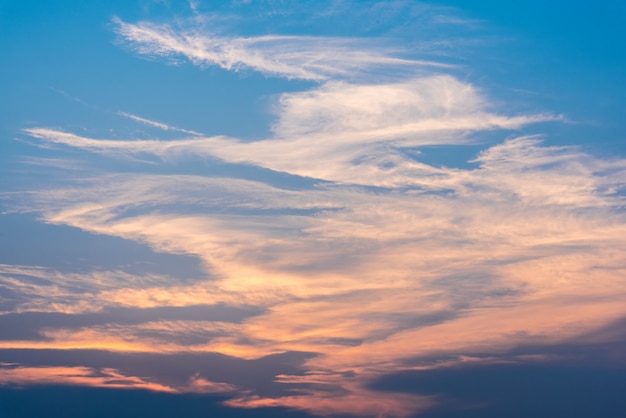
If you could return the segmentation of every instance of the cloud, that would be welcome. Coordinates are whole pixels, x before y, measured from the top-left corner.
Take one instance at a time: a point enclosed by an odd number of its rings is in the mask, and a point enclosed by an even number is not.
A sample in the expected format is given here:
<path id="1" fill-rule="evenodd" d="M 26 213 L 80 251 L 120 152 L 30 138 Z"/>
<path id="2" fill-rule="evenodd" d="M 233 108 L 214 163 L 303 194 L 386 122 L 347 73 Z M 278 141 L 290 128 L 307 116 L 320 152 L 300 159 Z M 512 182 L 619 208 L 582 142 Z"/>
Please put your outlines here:
<path id="1" fill-rule="evenodd" d="M 471 168 L 436 168 L 421 162 L 421 172 L 405 172 L 413 187 L 372 190 L 338 181 L 289 190 L 256 181 L 195 176 L 132 174 L 98 176 L 63 188 L 36 191 L 28 195 L 27 208 L 37 210 L 49 222 L 70 225 L 89 231 L 144 242 L 159 251 L 197 255 L 212 272 L 213 279 L 188 285 L 166 286 L 156 283 L 139 288 L 130 284 L 99 292 L 94 300 L 126 306 L 183 306 L 201 303 L 244 303 L 264 308 L 264 312 L 235 325 L 156 323 L 139 326 L 105 326 L 47 331 L 48 342 L 20 341 L 5 343 L 6 348 L 105 348 L 115 351 L 217 352 L 244 359 L 257 359 L 276 353 L 293 351 L 318 353 L 301 366 L 312 375 L 298 383 L 313 388 L 323 385 L 338 397 L 314 389 L 297 396 L 239 396 L 229 402 L 234 406 L 290 406 L 320 413 L 344 413 L 358 400 L 368 399 L 368 405 L 406 416 L 417 407 L 430 405 L 431 399 L 395 397 L 366 390 L 368 382 L 383 373 L 405 370 L 410 363 L 426 359 L 447 359 L 457 356 L 493 357 L 529 343 L 548 346 L 566 342 L 624 316 L 626 289 L 622 279 L 626 268 L 620 255 L 626 233 L 622 192 L 626 183 L 625 161 L 598 159 L 573 146 L 545 146 L 538 137 L 519 136 L 483 149 Z M 224 146 L 232 140 L 217 138 L 170 141 L 103 141 L 40 129 L 33 134 L 95 151 L 155 152 L 174 168 L 215 140 Z M 381 169 L 375 177 L 379 183 L 395 173 Z M 354 128 L 343 125 L 332 128 L 328 143 L 335 133 Z M 329 370 L 354 376 L 348 379 L 321 373 Z M 323 169 L 323 158 L 304 154 Z M 360 166 L 342 159 L 340 169 Z M 206 336 L 202 343 L 190 343 L 197 334 Z M 255 143 L 235 142 L 242 150 Z M 177 159 L 166 156 L 176 146 Z M 268 139 L 272 145 L 291 139 Z M 366 153 L 366 144 L 353 149 Z M 226 152 L 217 146 L 209 152 Z"/>
<path id="2" fill-rule="evenodd" d="M 197 372 L 190 380 L 189 386 L 186 390 L 186 392 L 206 393 L 223 393 L 234 392 L 237 388 L 234 386 L 226 383 L 218 382 L 213 382 L 206 379 L 202 377 Z"/>
<path id="3" fill-rule="evenodd" d="M 117 371 L 113 369 L 105 369 L 97 371 L 87 367 L 0 367 L 0 385 L 49 384 L 60 384 L 115 388 L 128 388 L 145 389 L 162 392 L 176 392 L 172 388 L 156 383 L 148 382 L 139 377 L 122 375 Z"/>
<path id="4" fill-rule="evenodd" d="M 351 413 L 408 416 L 432 405 L 437 399 L 420 395 L 378 393 L 368 386 L 382 374 L 397 373 L 431 361 L 432 368 L 472 359 L 478 362 L 502 358 L 527 344 L 548 348 L 583 336 L 603 342 L 611 337 L 593 337 L 593 331 L 626 316 L 624 273 L 626 160 L 595 157 L 574 146 L 554 146 L 522 131 L 530 124 L 563 120 L 562 116 L 541 113 L 512 114 L 471 83 L 445 73 L 447 66 L 404 58 L 404 51 L 371 40 L 279 35 L 252 37 L 218 36 L 199 30 L 147 23 L 130 24 L 116 19 L 117 33 L 141 54 L 184 57 L 199 65 L 215 65 L 228 70 L 251 69 L 267 75 L 318 82 L 307 90 L 282 93 L 277 99 L 271 136 L 251 142 L 224 136 L 204 137 L 130 114 L 122 115 L 150 126 L 195 135 L 178 140 L 97 139 L 59 129 L 40 127 L 24 130 L 60 154 L 73 147 L 72 153 L 88 160 L 90 152 L 117 158 L 150 158 L 151 165 L 168 168 L 157 174 L 138 162 L 122 173 L 112 165 L 104 173 L 78 167 L 85 175 L 25 191 L 13 210 L 37 213 L 44 222 L 139 242 L 161 253 L 195 255 L 203 264 L 207 276 L 190 282 L 160 275 L 138 275 L 111 269 L 71 275 L 32 266 L 2 265 L 2 284 L 16 301 L 5 321 L 18 322 L 38 317 L 30 331 L 2 340 L 0 348 L 51 350 L 104 349 L 111 353 L 166 353 L 170 356 L 218 354 L 242 362 L 260 361 L 281 353 L 306 353 L 289 373 L 274 374 L 277 383 L 297 392 L 262 393 L 263 387 L 237 393 L 227 404 L 240 407 L 287 406 L 324 414 Z M 483 148 L 465 169 L 433 165 L 419 153 L 424 146 L 446 146 L 451 152 L 470 143 Z M 226 171 L 221 176 L 172 174 L 196 159 L 225 162 L 237 169 L 249 166 L 265 170 L 255 179 L 241 179 Z M 185 385 L 166 385 L 173 390 L 203 392 L 235 390 L 234 382 L 215 383 L 209 375 L 185 372 Z M 233 322 L 220 317 L 185 317 L 197 306 L 250 307 Z M 267 171 L 312 179 L 307 188 L 268 183 Z M 138 315 L 141 320 L 119 319 L 115 312 Z M 66 313 L 43 318 L 26 311 Z M 482 138 L 486 131 L 497 132 L 498 140 Z M 76 372 L 81 378 L 93 378 L 87 369 Z M 67 371 L 54 369 L 63 381 Z"/>
<path id="5" fill-rule="evenodd" d="M 427 177 L 441 175 L 442 171 L 418 162 L 415 156 L 419 146 L 465 144 L 470 143 L 469 133 L 500 129 L 517 129 L 532 123 L 561 120 L 560 116 L 544 114 L 511 116 L 498 115 L 489 111 L 489 101 L 473 86 L 446 74 L 412 79 L 401 83 L 356 85 L 343 82 L 330 82 L 310 91 L 282 94 L 277 110 L 278 120 L 273 129 L 277 138 L 252 143 L 219 148 L 216 155 L 228 161 L 254 163 L 276 170 L 333 181 L 388 187 L 417 185 Z"/>
<path id="6" fill-rule="evenodd" d="M 488 102 L 475 87 L 448 75 L 435 75 L 410 79 L 399 83 L 353 84 L 335 81 L 326 83 L 319 88 L 303 92 L 287 93 L 280 96 L 279 121 L 273 128 L 279 138 L 286 139 L 296 136 L 308 136 L 339 135 L 366 133 L 372 140 L 398 139 L 426 132 L 476 130 L 499 128 L 515 128 L 535 120 L 553 120 L 551 116 L 545 115 L 511 118 L 490 114 L 486 110 Z"/>
<path id="7" fill-rule="evenodd" d="M 320 81 L 332 78 L 352 76 L 356 73 L 383 66 L 387 68 L 395 67 L 399 71 L 436 68 L 449 68 L 451 65 L 430 61 L 405 59 L 392 56 L 389 52 L 396 52 L 382 46 L 372 46 L 371 40 L 366 41 L 361 39 L 271 35 L 251 37 L 225 37 L 208 34 L 198 30 L 179 30 L 167 25 L 157 25 L 146 22 L 131 24 L 116 18 L 112 21 L 117 25 L 116 33 L 136 51 L 141 54 L 156 56 L 183 56 L 195 64 L 206 65 L 216 65 L 224 69 L 236 71 L 248 68 L 265 74 L 294 79 L 316 80 Z"/>
<path id="8" fill-rule="evenodd" d="M 38 340 L 51 329 L 77 329 L 102 327 L 113 323 L 116 328 L 123 327 L 141 326 L 148 323 L 176 323 L 183 324 L 187 322 L 191 324 L 181 327 L 193 326 L 195 323 L 205 321 L 204 328 L 210 322 L 238 323 L 247 317 L 262 313 L 257 308 L 227 306 L 221 305 L 195 305 L 174 307 L 170 306 L 164 306 L 149 308 L 122 307 L 108 306 L 98 311 L 69 313 L 49 311 L 26 311 L 7 313 L 0 316 L 0 322 L 5 330 L 0 340 Z M 162 330 L 163 335 L 169 334 L 172 338 L 176 333 L 176 328 L 172 327 L 169 333 L 164 329 L 150 325 L 147 330 L 158 336 Z"/>
<path id="9" fill-rule="evenodd" d="M 371 407 L 390 408 L 399 415 L 408 414 L 402 405 L 429 405 L 428 400 L 400 399 L 391 407 L 363 387 L 383 370 L 388 373 L 405 369 L 410 359 L 503 353 L 530 341 L 545 345 L 558 344 L 624 316 L 623 300 L 626 291 L 622 278 L 626 267 L 619 254 L 626 234 L 620 191 L 626 182 L 623 160 L 599 160 L 574 147 L 544 146 L 536 137 L 520 137 L 487 148 L 476 158 L 477 168 L 431 170 L 439 175 L 416 179 L 428 189 L 394 189 L 373 191 L 339 183 L 319 185 L 308 189 L 286 190 L 256 181 L 194 176 L 131 174 L 102 176 L 67 187 L 28 194 L 28 208 L 39 211 L 47 221 L 75 226 L 90 232 L 114 235 L 146 243 L 158 250 L 199 256 L 215 275 L 212 280 L 174 286 L 155 283 L 137 287 L 131 282 L 99 291 L 91 297 L 100 304 L 153 307 L 193 305 L 200 302 L 248 303 L 266 309 L 264 313 L 223 329 L 200 344 L 190 343 L 192 336 L 217 331 L 206 323 L 152 323 L 139 326 L 104 326 L 47 331 L 48 343 L 22 341 L 3 344 L 16 348 L 106 348 L 110 350 L 149 352 L 153 350 L 217 352 L 250 360 L 286 350 L 319 353 L 303 366 L 312 373 L 328 370 L 357 374 L 351 381 L 316 374 L 310 384 L 338 385 L 350 395 L 332 398 L 319 392 L 287 397 L 240 397 L 230 403 L 239 406 L 281 405 L 328 413 L 345 411 L 356 399 L 370 399 Z"/>
<path id="10" fill-rule="evenodd" d="M 401 417 L 409 417 L 423 411 L 436 404 L 434 397 L 395 393 L 386 393 L 384 397 L 377 392 L 356 387 L 339 397 L 330 392 L 316 390 L 308 391 L 302 395 L 295 395 L 272 398 L 268 398 L 256 396 L 247 396 L 226 400 L 225 405 L 242 408 L 277 407 L 288 407 L 307 411 L 319 416 L 348 415 L 352 416 Z"/>
<path id="11" fill-rule="evenodd" d="M 48 366 L 32 367 L 10 364 L 8 365 L 0 365 L 0 385 L 22 386 L 26 384 L 63 385 L 75 385 L 93 387 L 130 389 L 141 389 L 161 392 L 176 393 L 185 392 L 208 393 L 226 393 L 235 391 L 236 387 L 226 383 L 209 381 L 197 373 L 191 377 L 186 387 L 172 387 L 147 380 L 141 377 L 125 375 L 118 370 L 111 368 L 94 369 L 87 367 L 60 367 Z"/>
<path id="12" fill-rule="evenodd" d="M 125 117 L 148 126 L 157 128 L 162 130 L 169 131 L 174 131 L 178 132 L 187 133 L 196 136 L 202 136 L 202 134 L 198 132 L 174 127 L 163 123 L 148 119 L 137 116 L 129 113 L 123 112 L 118 112 L 118 115 Z"/>
<path id="13" fill-rule="evenodd" d="M 540 114 L 534 115 L 504 116 L 489 112 L 489 102 L 472 86 L 446 74 L 412 79 L 401 83 L 356 85 L 343 82 L 330 82 L 310 91 L 283 94 L 276 109 L 278 120 L 273 129 L 276 137 L 250 142 L 245 142 L 223 136 L 169 141 L 147 140 L 97 140 L 61 131 L 43 128 L 33 128 L 25 130 L 29 135 L 49 142 L 63 144 L 114 156 L 154 154 L 165 161 L 191 155 L 217 158 L 233 164 L 249 164 L 285 173 L 330 181 L 386 187 L 409 186 L 423 186 L 432 176 L 439 177 L 447 173 L 417 161 L 411 154 L 418 146 L 437 145 L 468 144 L 468 133 L 499 129 L 516 129 L 532 123 L 561 120 L 560 116 Z"/>

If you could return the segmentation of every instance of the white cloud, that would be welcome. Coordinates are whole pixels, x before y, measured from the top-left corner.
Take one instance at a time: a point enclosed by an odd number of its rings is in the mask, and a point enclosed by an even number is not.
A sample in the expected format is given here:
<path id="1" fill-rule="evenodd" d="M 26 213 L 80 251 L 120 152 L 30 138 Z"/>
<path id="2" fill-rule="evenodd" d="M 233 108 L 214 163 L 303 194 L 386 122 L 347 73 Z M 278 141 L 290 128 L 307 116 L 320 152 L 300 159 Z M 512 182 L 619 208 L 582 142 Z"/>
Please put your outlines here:
<path id="1" fill-rule="evenodd" d="M 25 130 L 32 136 L 48 141 L 114 155 L 152 153 L 166 160 L 187 154 L 217 158 L 233 163 L 251 164 L 277 171 L 331 181 L 389 187 L 404 185 L 420 186 L 428 182 L 429 177 L 442 175 L 442 171 L 420 163 L 404 153 L 405 149 L 428 145 L 457 144 L 467 143 L 467 133 L 497 129 L 516 129 L 531 123 L 559 120 L 558 115 L 530 115 L 508 116 L 490 113 L 488 101 L 470 84 L 461 82 L 451 76 L 439 75 L 411 79 L 400 83 L 384 84 L 351 84 L 343 82 L 330 82 L 310 91 L 283 94 L 276 109 L 278 120 L 273 128 L 276 137 L 250 142 L 243 142 L 227 137 L 196 138 L 171 141 L 141 140 L 96 140 L 61 131 L 39 128 Z"/>
<path id="2" fill-rule="evenodd" d="M 450 68 L 448 64 L 429 61 L 398 58 L 389 54 L 390 49 L 382 46 L 372 46 L 372 41 L 354 38 L 327 38 L 321 37 L 269 35 L 243 38 L 212 35 L 196 30 L 178 30 L 166 25 L 156 25 L 145 22 L 134 24 L 126 23 L 116 18 L 117 32 L 134 49 L 141 54 L 161 56 L 184 56 L 195 64 L 208 65 L 216 65 L 227 70 L 251 69 L 265 74 L 294 79 L 321 80 L 338 77 L 353 76 L 357 73 L 382 66 L 400 71 L 439 68 Z"/>
<path id="3" fill-rule="evenodd" d="M 378 84 L 351 84 L 343 82 L 330 82 L 310 91 L 284 94 L 280 97 L 279 121 L 273 128 L 279 138 L 286 139 L 291 137 L 332 135 L 332 141 L 342 140 L 344 135 L 350 134 L 350 138 L 365 136 L 371 141 L 411 138 L 426 132 L 476 130 L 503 128 L 516 128 L 528 123 L 557 119 L 550 115 L 538 115 L 510 117 L 488 113 L 489 102 L 470 84 L 447 75 L 437 75 L 410 79 L 399 83 Z M 429 141 L 422 139 L 418 144 L 434 144 L 441 143 L 440 137 Z"/>
<path id="4" fill-rule="evenodd" d="M 198 132 L 184 129 L 168 125 L 163 123 L 148 119 L 137 116 L 129 113 L 123 112 L 118 112 L 118 115 L 125 117 L 148 126 L 157 128 L 162 130 L 169 131 L 174 131 L 178 132 L 187 133 L 196 136 L 202 136 L 202 134 Z"/>

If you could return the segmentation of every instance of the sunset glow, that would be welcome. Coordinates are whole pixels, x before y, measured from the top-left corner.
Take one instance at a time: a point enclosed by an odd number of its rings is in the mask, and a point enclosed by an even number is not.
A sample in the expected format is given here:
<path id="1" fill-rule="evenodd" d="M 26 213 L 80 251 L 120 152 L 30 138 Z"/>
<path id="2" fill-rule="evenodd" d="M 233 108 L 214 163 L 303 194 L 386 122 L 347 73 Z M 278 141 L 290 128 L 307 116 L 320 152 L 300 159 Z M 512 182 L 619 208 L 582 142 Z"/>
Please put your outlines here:
<path id="1" fill-rule="evenodd" d="M 626 200 L 626 173 L 624 59 L 599 47 L 572 54 L 574 39 L 562 40 L 573 28 L 550 29 L 558 12 L 531 2 L 518 12 L 544 16 L 523 21 L 513 12 L 459 2 L 369 1 L 288 2 L 260 1 L 115 1 L 91 10 L 72 1 L 53 6 L 29 0 L 30 11 L 16 1 L 0 7 L 2 22 L 17 21 L 0 31 L 9 44 L 2 106 L 13 109 L 0 120 L 4 156 L 0 164 L 0 392 L 53 387 L 148 391 L 182 399 L 191 394 L 241 416 L 421 417 L 526 416 L 571 416 L 592 409 L 614 418 L 625 402 L 607 392 L 571 409 L 559 399 L 527 404 L 509 397 L 519 385 L 598 371 L 607 385 L 626 376 Z M 594 40 L 624 45 L 626 7 L 617 1 L 593 11 L 568 3 L 570 19 L 603 23 Z M 574 400 L 590 379 L 566 377 L 559 383 Z M 0 417 L 17 418 L 17 409 L 0 399 Z M 595 91 L 585 87 L 586 77 L 597 81 Z M 511 385 L 505 397 L 492 389 Z M 536 373 L 526 380 L 513 377 L 518 373 Z"/>

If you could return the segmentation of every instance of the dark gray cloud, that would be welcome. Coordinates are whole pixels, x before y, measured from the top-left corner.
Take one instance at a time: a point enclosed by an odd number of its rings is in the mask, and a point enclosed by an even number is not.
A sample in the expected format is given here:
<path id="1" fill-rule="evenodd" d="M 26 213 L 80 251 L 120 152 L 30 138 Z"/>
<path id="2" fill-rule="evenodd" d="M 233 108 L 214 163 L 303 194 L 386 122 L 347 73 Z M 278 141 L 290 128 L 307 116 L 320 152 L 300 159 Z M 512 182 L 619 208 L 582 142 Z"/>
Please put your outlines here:
<path id="1" fill-rule="evenodd" d="M 457 353 L 445 358 L 438 356 L 429 359 L 423 358 L 408 366 L 421 366 L 426 368 L 422 370 L 405 370 L 377 378 L 368 387 L 382 392 L 397 393 L 397 392 L 436 396 L 438 403 L 436 407 L 418 416 L 422 418 L 441 418 L 503 416 L 516 418 L 535 417 L 581 417 L 598 416 L 619 418 L 626 409 L 626 398 L 622 395 L 626 375 L 626 319 L 622 319 L 600 329 L 561 344 L 526 344 L 499 354 L 477 356 L 474 362 L 457 362 L 464 353 Z M 447 361 L 454 365 L 429 368 Z"/>
<path id="2" fill-rule="evenodd" d="M 561 367 L 552 365 L 498 364 L 488 365 L 403 372 L 379 379 L 371 387 L 382 391 L 415 393 L 433 395 L 439 399 L 439 405 L 433 409 L 417 416 L 421 418 L 486 417 L 513 417 L 517 418 L 536 417 L 583 417 L 598 416 L 614 418 L 622 417 L 626 406 L 626 399 L 623 395 L 623 385 L 626 380 L 626 367 L 613 369 L 584 366 Z"/>
<path id="3" fill-rule="evenodd" d="M 250 360 L 242 359 L 217 353 L 182 353 L 168 354 L 146 353 L 125 353 L 94 350 L 63 350 L 1 349 L 0 354 L 0 362 L 13 363 L 26 367 L 89 367 L 96 370 L 113 368 L 127 376 L 141 376 L 145 379 L 174 387 L 186 387 L 193 376 L 198 374 L 208 380 L 231 384 L 243 390 L 252 389 L 261 396 L 278 396 L 290 394 L 289 386 L 275 381 L 278 374 L 297 375 L 304 373 L 301 367 L 303 362 L 315 355 L 311 353 L 288 352 Z"/>
<path id="4" fill-rule="evenodd" d="M 191 394 L 171 394 L 157 393 L 141 390 L 119 390 L 70 386 L 40 386 L 28 388 L 0 388 L 0 418 L 17 418 L 41 416 L 43 406 L 46 418 L 107 418 L 111 417 L 124 418 L 148 417 L 155 418 L 169 418 L 174 417 L 197 418 L 215 417 L 232 418 L 272 418 L 280 416 L 286 418 L 304 418 L 313 416 L 304 412 L 290 410 L 285 408 L 234 409 L 220 404 L 226 397 Z"/>

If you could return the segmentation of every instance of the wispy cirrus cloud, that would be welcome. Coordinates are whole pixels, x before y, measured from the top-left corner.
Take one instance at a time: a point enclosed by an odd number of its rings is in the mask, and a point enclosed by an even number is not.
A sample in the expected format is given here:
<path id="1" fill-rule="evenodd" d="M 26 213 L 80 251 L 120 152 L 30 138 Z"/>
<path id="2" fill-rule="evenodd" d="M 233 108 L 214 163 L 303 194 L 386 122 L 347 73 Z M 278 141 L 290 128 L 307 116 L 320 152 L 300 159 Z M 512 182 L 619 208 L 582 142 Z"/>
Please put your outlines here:
<path id="1" fill-rule="evenodd" d="M 399 71 L 414 71 L 421 68 L 450 68 L 450 65 L 433 61 L 400 58 L 389 54 L 389 47 L 372 46 L 372 42 L 359 39 L 299 36 L 268 35 L 252 37 L 227 37 L 209 34 L 199 31 L 176 29 L 168 25 L 157 25 L 147 22 L 131 24 L 116 18 L 112 21 L 117 27 L 116 31 L 131 48 L 142 54 L 156 56 L 181 56 L 196 64 L 205 65 L 216 65 L 227 70 L 251 69 L 269 75 L 273 75 L 293 79 L 315 80 L 320 81 L 340 77 L 354 77 L 355 73 L 362 72 L 372 68 L 395 68 Z"/>
<path id="2" fill-rule="evenodd" d="M 133 114 L 125 112 L 118 112 L 118 115 L 122 116 L 140 123 L 166 131 L 173 131 L 190 134 L 196 136 L 202 136 L 202 134 L 198 132 L 175 127 L 156 121 L 149 119 L 143 118 Z"/>
<path id="3" fill-rule="evenodd" d="M 275 137 L 249 142 L 221 136 L 168 141 L 148 140 L 97 140 L 65 132 L 43 128 L 26 129 L 27 134 L 48 141 L 108 154 L 122 155 L 151 154 L 166 159 L 186 154 L 218 158 L 231 163 L 251 164 L 277 171 L 325 180 L 379 186 L 417 185 L 425 176 L 440 175 L 439 170 L 421 163 L 404 151 L 426 145 L 468 144 L 468 133 L 499 129 L 517 129 L 529 124 L 562 120 L 562 116 L 546 114 L 508 116 L 490 112 L 488 102 L 475 87 L 445 74 L 413 79 L 401 83 L 356 85 L 342 82 L 327 83 L 316 89 L 304 92 L 282 94 L 276 109 L 278 120 L 273 127 Z"/>

